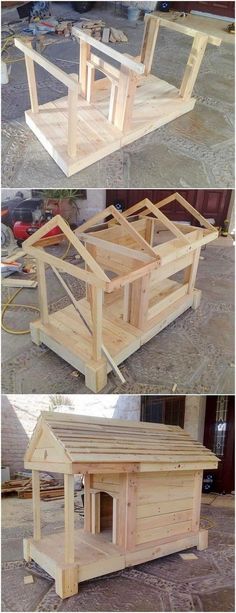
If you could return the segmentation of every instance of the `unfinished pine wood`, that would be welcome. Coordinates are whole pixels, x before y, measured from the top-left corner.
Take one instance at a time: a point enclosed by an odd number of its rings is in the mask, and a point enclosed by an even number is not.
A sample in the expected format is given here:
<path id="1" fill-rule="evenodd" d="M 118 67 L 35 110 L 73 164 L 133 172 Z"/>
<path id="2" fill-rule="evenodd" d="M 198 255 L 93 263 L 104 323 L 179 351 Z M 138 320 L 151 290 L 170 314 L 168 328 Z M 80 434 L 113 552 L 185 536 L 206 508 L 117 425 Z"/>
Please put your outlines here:
<path id="1" fill-rule="evenodd" d="M 40 319 L 30 325 L 32 341 L 39 345 L 43 343 L 84 375 L 87 387 L 95 392 L 101 391 L 107 383 L 107 375 L 112 369 L 122 382 L 126 382 L 118 365 L 188 309 L 195 309 L 200 305 L 201 293 L 195 287 L 201 247 L 218 237 L 218 231 L 206 221 L 179 194 L 175 193 L 162 201 L 153 205 L 147 198 L 133 207 L 131 211 L 143 215 L 136 221 L 126 213 L 120 214 L 113 205 L 94 216 L 73 232 L 60 216 L 55 217 L 24 242 L 24 252 L 36 257 L 38 272 Z M 75 265 L 45 251 L 41 246 L 45 235 L 56 226 L 60 227 L 62 234 L 75 248 L 79 257 Z M 46 263 L 50 266 L 69 297 L 72 304 L 53 313 L 48 314 L 45 272 Z M 170 221 L 160 209 L 175 199 L 195 217 L 202 227 L 188 226 Z M 77 301 L 63 277 L 64 272 L 86 282 L 86 297 Z M 172 233 L 173 238 L 155 246 L 153 240 L 155 225 Z M 171 278 L 178 271 L 184 271 L 182 283 Z M 107 227 L 102 229 L 96 224 L 107 219 Z"/>
<path id="2" fill-rule="evenodd" d="M 145 19 L 145 29 L 140 56 L 133 57 L 126 54 L 122 54 L 85 33 L 83 29 L 74 26 L 72 30 L 80 45 L 79 84 L 75 75 L 69 75 L 60 69 L 19 39 L 15 39 L 15 45 L 24 53 L 25 57 L 31 104 L 31 110 L 25 112 L 26 122 L 44 147 L 62 170 L 68 177 L 163 125 L 192 110 L 195 104 L 192 93 L 207 44 L 219 45 L 221 40 L 190 28 L 148 14 Z M 161 26 L 175 30 L 194 38 L 193 44 L 180 89 L 151 74 L 152 65 L 158 32 Z M 68 88 L 68 97 L 38 106 L 34 66 L 35 61 Z M 103 79 L 96 80 L 95 68 L 105 75 Z M 96 53 L 101 52 L 107 59 L 101 59 Z M 115 60 L 119 67 L 114 67 L 110 60 Z M 58 125 L 60 125 L 60 133 L 58 136 Z"/>
<path id="3" fill-rule="evenodd" d="M 33 560 L 54 578 L 56 592 L 62 599 L 77 593 L 80 582 L 178 551 L 195 546 L 204 550 L 207 546 L 207 530 L 199 529 L 202 477 L 203 468 L 212 470 L 217 467 L 218 458 L 200 443 L 195 441 L 183 430 L 177 426 L 122 420 L 97 418 L 46 411 L 41 414 L 25 454 L 25 467 L 32 469 L 34 521 L 34 538 L 24 539 L 24 559 Z M 64 488 L 65 532 L 46 535 L 41 535 L 38 502 L 39 490 L 38 453 L 41 458 L 40 470 L 64 471 Z M 84 473 L 84 530 L 74 530 L 74 473 Z M 53 448 L 54 455 L 47 454 Z M 67 462 L 72 472 L 67 471 Z M 64 469 L 61 461 L 64 456 Z"/>

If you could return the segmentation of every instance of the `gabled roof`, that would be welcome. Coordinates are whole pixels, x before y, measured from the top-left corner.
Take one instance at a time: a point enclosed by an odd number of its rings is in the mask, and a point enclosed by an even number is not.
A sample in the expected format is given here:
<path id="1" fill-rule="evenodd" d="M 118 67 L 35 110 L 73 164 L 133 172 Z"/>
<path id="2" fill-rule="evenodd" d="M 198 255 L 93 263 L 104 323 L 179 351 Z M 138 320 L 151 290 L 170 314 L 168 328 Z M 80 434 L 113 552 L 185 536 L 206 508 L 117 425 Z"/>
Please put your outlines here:
<path id="1" fill-rule="evenodd" d="M 92 462 L 101 463 L 110 462 L 155 463 L 160 464 L 160 471 L 163 464 L 174 465 L 178 463 L 186 465 L 186 469 L 196 463 L 196 471 L 199 463 L 199 468 L 207 467 L 216 468 L 218 460 L 215 455 L 201 444 L 191 439 L 188 433 L 179 427 L 152 423 L 88 417 L 71 414 L 52 412 L 42 412 L 25 455 L 27 467 L 35 462 L 44 462 L 88 463 Z"/>

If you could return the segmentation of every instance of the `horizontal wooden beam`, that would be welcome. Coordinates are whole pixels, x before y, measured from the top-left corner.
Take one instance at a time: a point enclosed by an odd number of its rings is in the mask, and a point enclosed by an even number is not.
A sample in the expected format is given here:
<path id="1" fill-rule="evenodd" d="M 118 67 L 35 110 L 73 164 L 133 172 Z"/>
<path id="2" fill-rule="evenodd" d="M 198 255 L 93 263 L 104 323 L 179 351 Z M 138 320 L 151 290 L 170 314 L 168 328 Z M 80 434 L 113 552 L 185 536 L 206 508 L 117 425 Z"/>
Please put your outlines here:
<path id="1" fill-rule="evenodd" d="M 88 43 L 92 47 L 97 49 L 106 55 L 112 58 L 121 64 L 134 72 L 138 74 L 143 74 L 145 69 L 144 65 L 131 59 L 125 55 L 119 52 L 99 41 L 90 36 L 78 27 L 74 26 L 72 29 L 72 34 L 76 37 Z"/>
<path id="2" fill-rule="evenodd" d="M 14 42 L 16 47 L 21 51 L 28 57 L 29 57 L 67 87 L 71 89 L 78 90 L 78 81 L 73 77 L 69 75 L 56 66 L 54 64 L 31 48 L 29 47 L 20 40 L 15 37 Z"/>
<path id="3" fill-rule="evenodd" d="M 90 61 L 94 66 L 96 68 L 102 72 L 110 79 L 115 80 L 118 82 L 120 74 L 119 70 L 115 68 L 112 64 L 110 64 L 94 54 L 91 54 Z"/>
<path id="4" fill-rule="evenodd" d="M 118 253 L 119 255 L 123 255 L 131 259 L 139 260 L 146 263 L 152 261 L 152 257 L 145 253 L 141 251 L 135 250 L 120 244 L 112 243 L 111 241 L 107 241 L 95 236 L 90 235 L 85 233 L 80 233 L 82 234 L 77 233 L 77 235 L 82 241 L 86 241 L 86 243 L 95 245 L 100 248 L 110 252 Z M 127 264 L 128 266 L 128 261 Z"/>

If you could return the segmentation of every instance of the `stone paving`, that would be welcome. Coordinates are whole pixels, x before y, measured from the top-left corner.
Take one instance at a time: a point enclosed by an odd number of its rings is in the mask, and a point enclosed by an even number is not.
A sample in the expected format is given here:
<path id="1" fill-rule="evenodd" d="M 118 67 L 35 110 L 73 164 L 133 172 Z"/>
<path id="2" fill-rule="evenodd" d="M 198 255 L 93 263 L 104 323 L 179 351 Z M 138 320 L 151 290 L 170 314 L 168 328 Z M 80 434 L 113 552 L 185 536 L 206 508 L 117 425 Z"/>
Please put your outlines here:
<path id="1" fill-rule="evenodd" d="M 234 247 L 224 247 L 216 241 L 202 250 L 197 279 L 196 287 L 202 290 L 202 298 L 199 308 L 195 311 L 190 309 L 127 359 L 120 367 L 127 383 L 121 385 L 113 373 L 108 375 L 108 382 L 102 393 L 171 393 L 173 386 L 177 383 L 176 394 L 234 393 L 234 272 Z M 32 344 L 30 335 L 14 336 L 2 332 L 2 393 L 71 393 L 92 393 L 85 386 L 83 374 L 75 377 L 73 368 L 45 346 L 38 347 Z M 70 303 L 51 271 L 47 270 L 50 311 L 56 310 Z M 7 313 L 6 324 L 16 328 L 26 328 L 34 316 L 25 308 L 17 317 L 15 309 Z M 37 304 L 37 290 L 24 290 L 17 298 L 18 303 Z M 77 300 L 84 294 L 84 285 L 68 277 L 68 282 Z"/>
<path id="2" fill-rule="evenodd" d="M 221 47 L 208 46 L 194 91 L 197 102 L 193 111 L 114 153 L 70 178 L 66 178 L 26 125 L 24 119 L 24 111 L 30 107 L 24 62 L 16 62 L 12 67 L 9 83 L 2 88 L 2 118 L 3 122 L 2 141 L 2 187 L 9 187 L 63 187 L 90 188 L 94 187 L 119 188 L 127 187 L 172 188 L 202 188 L 215 187 L 229 188 L 234 185 L 234 98 L 234 46 L 222 42 Z M 184 64 L 187 59 L 191 45 L 190 37 L 160 29 L 153 68 L 153 73 L 177 86 L 181 81 Z M 124 30 L 128 34 L 129 43 L 112 45 L 122 52 L 130 53 L 136 55 L 139 51 L 142 39 L 143 23 L 139 22 L 137 27 L 115 13 L 114 9 L 100 10 L 96 7 L 85 16 L 91 18 L 103 17 L 106 22 Z M 67 72 L 73 72 L 78 70 L 78 46 L 76 42 L 68 39 L 59 39 L 56 44 L 47 46 L 43 54 Z M 40 103 L 60 97 L 65 94 L 65 87 L 37 66 L 37 78 Z M 65 18 L 66 3 L 57 3 L 57 11 Z M 74 19 L 78 19 L 78 14 L 71 9 L 69 13 Z M 17 56 L 21 53 L 15 50 Z"/>
<path id="3" fill-rule="evenodd" d="M 183 561 L 178 553 L 93 580 L 81 584 L 77 595 L 62 601 L 55 591 L 53 581 L 45 572 L 32 562 L 28 564 L 22 560 L 22 537 L 32 533 L 31 501 L 15 499 L 15 509 L 19 504 L 19 511 L 11 527 L 7 511 L 13 505 L 13 499 L 3 499 L 2 562 L 2 611 L 158 611 L 218 611 L 234 611 L 234 510 L 227 508 L 217 508 L 209 504 L 202 504 L 201 526 L 209 529 L 209 548 L 205 551 L 198 551 L 194 548 L 190 549 L 198 558 L 192 561 Z M 43 532 L 62 529 L 63 523 L 63 501 L 49 501 L 42 503 Z M 33 574 L 34 584 L 24 585 L 23 577 L 28 574 Z"/>

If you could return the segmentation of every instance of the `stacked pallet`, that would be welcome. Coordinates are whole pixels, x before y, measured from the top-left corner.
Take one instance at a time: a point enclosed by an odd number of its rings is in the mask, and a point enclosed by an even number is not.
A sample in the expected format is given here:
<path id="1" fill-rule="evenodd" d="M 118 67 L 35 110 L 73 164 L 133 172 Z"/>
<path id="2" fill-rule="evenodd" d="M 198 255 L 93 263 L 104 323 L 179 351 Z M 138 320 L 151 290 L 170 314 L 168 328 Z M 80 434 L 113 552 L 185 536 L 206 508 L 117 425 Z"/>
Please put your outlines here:
<path id="1" fill-rule="evenodd" d="M 23 499 L 32 499 L 32 481 L 31 477 L 28 478 L 12 479 L 4 483 L 1 489 L 1 494 L 4 495 L 13 494 L 11 493 L 17 494 L 18 498 Z M 40 498 L 44 500 L 62 498 L 64 495 L 64 486 L 60 484 L 57 480 L 49 475 L 42 474 L 40 477 Z"/>
<path id="2" fill-rule="evenodd" d="M 107 43 L 112 42 L 110 43 L 123 42 L 128 42 L 128 39 L 124 32 L 115 28 L 111 27 L 106 27 L 106 23 L 101 20 L 93 21 L 86 20 L 80 24 L 80 28 L 87 34 L 91 36 L 97 40 Z"/>

